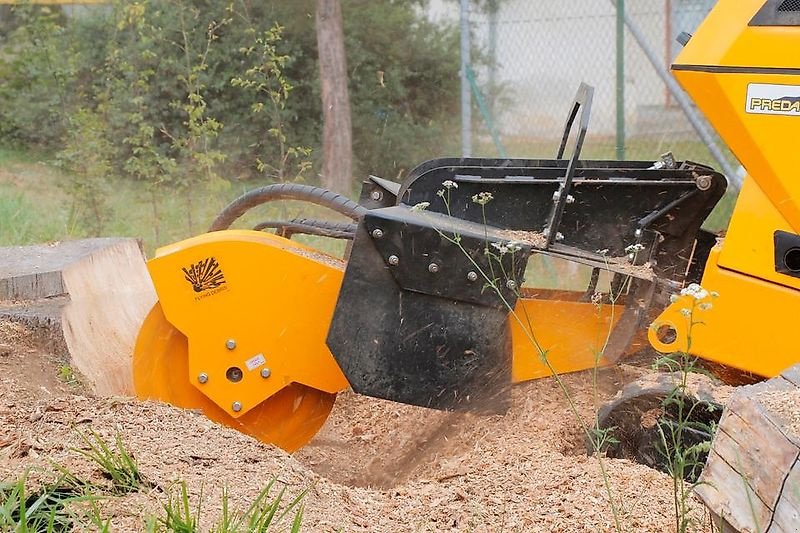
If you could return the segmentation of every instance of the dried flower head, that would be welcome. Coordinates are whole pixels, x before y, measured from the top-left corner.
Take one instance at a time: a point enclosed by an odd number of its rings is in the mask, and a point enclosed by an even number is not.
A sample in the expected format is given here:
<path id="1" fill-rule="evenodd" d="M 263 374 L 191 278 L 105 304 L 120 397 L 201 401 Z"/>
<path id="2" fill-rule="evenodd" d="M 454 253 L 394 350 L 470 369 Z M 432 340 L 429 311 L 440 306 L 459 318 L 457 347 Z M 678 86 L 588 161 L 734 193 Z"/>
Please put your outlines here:
<path id="1" fill-rule="evenodd" d="M 490 202 L 494 198 L 490 192 L 481 192 L 472 196 L 472 201 L 477 204 L 484 206 Z"/>
<path id="2" fill-rule="evenodd" d="M 455 182 L 451 180 L 447 180 L 443 181 L 442 186 L 449 190 L 450 189 L 457 189 L 459 185 Z"/>
<path id="3" fill-rule="evenodd" d="M 430 206 L 430 202 L 420 202 L 411 207 L 411 211 L 422 211 L 426 209 Z"/>

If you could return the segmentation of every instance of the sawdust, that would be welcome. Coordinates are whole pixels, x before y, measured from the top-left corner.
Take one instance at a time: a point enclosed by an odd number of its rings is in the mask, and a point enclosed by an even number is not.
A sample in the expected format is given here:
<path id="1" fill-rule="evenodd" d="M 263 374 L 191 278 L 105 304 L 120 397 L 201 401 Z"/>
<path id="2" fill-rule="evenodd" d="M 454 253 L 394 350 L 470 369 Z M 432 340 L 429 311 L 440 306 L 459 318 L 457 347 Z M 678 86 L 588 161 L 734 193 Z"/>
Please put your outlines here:
<path id="1" fill-rule="evenodd" d="M 758 402 L 762 404 L 770 414 L 777 416 L 787 430 L 800 438 L 800 409 L 796 406 L 800 405 L 800 389 L 792 389 L 790 390 L 768 390 L 760 392 L 755 396 Z"/>
<path id="2" fill-rule="evenodd" d="M 528 245 L 534 248 L 543 249 L 546 247 L 547 239 L 545 235 L 540 232 L 520 230 L 501 230 L 496 233 L 502 237 L 512 241 Z"/>
<path id="3" fill-rule="evenodd" d="M 345 262 L 343 259 L 310 249 L 293 247 L 287 247 L 286 250 L 298 255 L 311 259 L 326 265 L 343 271 L 345 268 Z"/>
<path id="4" fill-rule="evenodd" d="M 143 531 L 145 516 L 160 514 L 170 488 L 180 479 L 186 482 L 193 502 L 198 502 L 202 491 L 203 527 L 208 527 L 219 514 L 223 487 L 228 487 L 232 506 L 245 507 L 274 476 L 287 488 L 287 501 L 306 488 L 304 531 L 321 531 L 496 531 L 549 532 L 614 531 L 613 517 L 597 459 L 581 453 L 583 435 L 560 388 L 548 378 L 514 387 L 511 410 L 504 416 L 483 416 L 437 412 L 345 393 L 340 396 L 329 421 L 311 445 L 292 456 L 232 430 L 218 426 L 199 414 L 154 403 L 121 398 L 101 399 L 65 386 L 46 393 L 20 378 L 19 365 L 36 356 L 48 360 L 45 353 L 30 354 L 25 347 L 7 361 L 0 378 L 0 481 L 14 479 L 31 466 L 49 470 L 54 461 L 80 476 L 103 483 L 98 469 L 73 449 L 82 446 L 77 432 L 95 431 L 109 441 L 118 434 L 137 461 L 151 487 L 129 496 L 111 498 L 103 503 L 103 512 L 112 517 L 112 531 Z M 672 482 L 665 474 L 622 460 L 604 461 L 624 531 L 673 531 Z M 581 415 L 590 421 L 595 401 L 591 374 L 581 373 L 563 377 Z M 629 376 L 617 368 L 600 372 L 598 402 L 610 398 Z M 24 333 L 13 342 L 2 336 L 0 342 L 24 347 Z M 30 482 L 39 483 L 46 475 L 33 473 Z"/>

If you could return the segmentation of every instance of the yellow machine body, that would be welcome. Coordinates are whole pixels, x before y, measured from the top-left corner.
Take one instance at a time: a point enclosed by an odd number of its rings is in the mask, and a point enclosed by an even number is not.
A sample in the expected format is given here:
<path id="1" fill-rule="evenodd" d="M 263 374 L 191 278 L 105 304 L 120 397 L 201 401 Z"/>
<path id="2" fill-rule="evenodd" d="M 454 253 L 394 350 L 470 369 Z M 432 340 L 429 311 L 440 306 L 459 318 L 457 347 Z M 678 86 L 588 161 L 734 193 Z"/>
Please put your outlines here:
<path id="1" fill-rule="evenodd" d="M 518 300 L 513 316 L 509 318 L 513 342 L 512 381 L 517 382 L 552 376 L 554 371 L 559 374 L 584 370 L 598 366 L 607 366 L 610 362 L 602 354 L 612 331 L 622 315 L 623 306 L 610 304 L 600 305 L 580 301 L 536 299 L 523 297 Z M 566 329 L 565 324 L 569 324 L 568 335 Z"/>
<path id="2" fill-rule="evenodd" d="M 764 0 L 720 0 L 672 66 L 675 76 L 705 114 L 748 172 L 734 210 L 727 233 L 713 249 L 705 268 L 701 286 L 720 295 L 706 312 L 693 314 L 693 320 L 702 322 L 691 327 L 683 309 L 690 309 L 689 297 L 683 297 L 668 307 L 656 321 L 656 325 L 670 325 L 678 332 L 673 342 L 665 343 L 654 326 L 649 333 L 650 341 L 659 351 L 687 350 L 706 359 L 763 376 L 774 376 L 800 359 L 791 331 L 796 310 L 800 307 L 800 277 L 794 260 L 800 249 L 793 245 L 781 251 L 776 232 L 784 232 L 791 238 L 800 232 L 800 176 L 797 169 L 797 144 L 800 139 L 800 55 L 791 52 L 800 50 L 800 26 L 750 24 L 759 12 L 766 8 Z"/>

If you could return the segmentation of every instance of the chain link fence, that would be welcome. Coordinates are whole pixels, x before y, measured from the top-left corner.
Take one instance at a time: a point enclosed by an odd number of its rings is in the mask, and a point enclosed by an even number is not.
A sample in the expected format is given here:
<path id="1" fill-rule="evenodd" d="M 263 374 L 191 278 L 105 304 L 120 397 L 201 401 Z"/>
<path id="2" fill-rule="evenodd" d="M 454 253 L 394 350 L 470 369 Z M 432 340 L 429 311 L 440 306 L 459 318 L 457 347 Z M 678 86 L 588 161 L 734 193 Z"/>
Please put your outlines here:
<path id="1" fill-rule="evenodd" d="M 645 46 L 659 62 L 658 67 L 667 70 L 682 46 L 674 39 L 682 30 L 692 34 L 714 4 L 716 0 L 626 0 L 620 3 L 631 24 L 639 29 L 645 40 L 643 44 L 638 43 L 628 28 L 624 28 L 621 36 L 617 10 L 611 1 L 559 0 L 484 0 L 479 4 L 471 0 L 468 21 L 473 51 L 471 61 L 474 77 L 470 81 L 472 101 L 472 156 L 494 156 L 505 153 L 513 157 L 554 157 L 574 93 L 582 80 L 595 88 L 592 116 L 584 152 L 586 158 L 619 158 L 654 160 L 670 149 L 678 159 L 689 159 L 721 167 L 645 53 Z M 435 0 L 431 5 L 432 17 L 448 17 L 457 12 L 452 2 L 439 4 Z M 727 150 L 723 149 L 730 168 L 738 167 Z M 624 43 L 622 57 L 616 56 L 619 39 Z M 723 147 L 716 135 L 712 133 L 713 141 Z"/>

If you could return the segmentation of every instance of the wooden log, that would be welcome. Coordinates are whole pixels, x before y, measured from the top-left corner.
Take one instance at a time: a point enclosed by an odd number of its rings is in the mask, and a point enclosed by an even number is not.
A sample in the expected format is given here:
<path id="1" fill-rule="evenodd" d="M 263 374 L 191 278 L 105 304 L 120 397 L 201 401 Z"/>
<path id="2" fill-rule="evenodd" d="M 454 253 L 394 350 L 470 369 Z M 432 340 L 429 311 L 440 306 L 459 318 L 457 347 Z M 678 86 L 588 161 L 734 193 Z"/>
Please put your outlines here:
<path id="1" fill-rule="evenodd" d="M 759 384 L 740 388 L 728 403 L 713 442 L 711 452 L 695 491 L 714 516 L 722 519 L 729 531 L 769 533 L 800 531 L 800 386 L 800 364 L 786 371 L 783 375 Z"/>
<path id="2" fill-rule="evenodd" d="M 35 246 L 0 248 L 0 318 L 23 321 L 49 339 L 51 347 L 83 375 L 99 395 L 128 395 L 133 393 L 131 359 L 136 336 L 144 318 L 156 299 L 140 245 L 135 239 L 104 238 L 82 240 Z"/>

